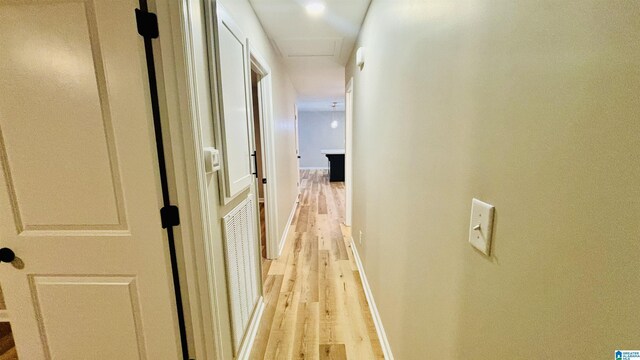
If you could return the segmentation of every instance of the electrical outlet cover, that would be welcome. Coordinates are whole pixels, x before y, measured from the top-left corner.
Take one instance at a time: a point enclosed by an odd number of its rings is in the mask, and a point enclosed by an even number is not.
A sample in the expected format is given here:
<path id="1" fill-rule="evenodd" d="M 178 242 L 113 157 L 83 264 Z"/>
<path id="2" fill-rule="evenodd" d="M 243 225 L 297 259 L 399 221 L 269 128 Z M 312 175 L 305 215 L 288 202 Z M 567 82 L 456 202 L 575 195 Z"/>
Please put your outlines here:
<path id="1" fill-rule="evenodd" d="M 489 257 L 490 253 L 491 243 L 492 238 L 494 206 L 474 198 L 472 201 L 471 217 L 469 229 L 469 243 L 477 249 Z"/>

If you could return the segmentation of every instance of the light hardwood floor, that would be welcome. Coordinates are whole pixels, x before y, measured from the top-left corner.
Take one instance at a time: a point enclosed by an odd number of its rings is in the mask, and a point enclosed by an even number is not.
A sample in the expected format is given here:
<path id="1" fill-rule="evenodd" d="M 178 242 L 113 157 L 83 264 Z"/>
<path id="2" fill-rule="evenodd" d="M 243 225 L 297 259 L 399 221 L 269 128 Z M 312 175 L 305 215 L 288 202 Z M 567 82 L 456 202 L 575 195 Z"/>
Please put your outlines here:
<path id="1" fill-rule="evenodd" d="M 18 359 L 14 342 L 10 325 L 8 322 L 0 322 L 0 360 L 16 360 Z"/>
<path id="2" fill-rule="evenodd" d="M 264 294 L 266 306 L 251 355 L 251 359 L 384 359 L 378 338 L 350 246 L 350 229 L 344 225 L 344 183 L 329 183 L 326 171 L 314 170 L 301 171 L 301 196 L 283 253 L 279 259 L 264 264 Z"/>

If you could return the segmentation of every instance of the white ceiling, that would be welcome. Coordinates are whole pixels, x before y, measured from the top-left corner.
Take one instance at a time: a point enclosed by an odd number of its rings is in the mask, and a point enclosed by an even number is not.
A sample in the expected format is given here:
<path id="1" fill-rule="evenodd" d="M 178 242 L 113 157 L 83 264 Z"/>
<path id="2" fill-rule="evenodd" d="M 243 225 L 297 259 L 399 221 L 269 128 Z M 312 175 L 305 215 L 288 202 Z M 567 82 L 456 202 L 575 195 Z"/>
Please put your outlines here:
<path id="1" fill-rule="evenodd" d="M 298 93 L 298 109 L 303 110 L 330 110 L 333 100 L 343 104 L 345 87 L 344 69 L 351 53 L 365 15 L 371 0 L 249 0 L 272 43 L 282 55 L 292 81 Z M 327 7 L 321 16 L 313 16 L 306 13 L 305 6 L 313 2 L 321 2 Z"/>

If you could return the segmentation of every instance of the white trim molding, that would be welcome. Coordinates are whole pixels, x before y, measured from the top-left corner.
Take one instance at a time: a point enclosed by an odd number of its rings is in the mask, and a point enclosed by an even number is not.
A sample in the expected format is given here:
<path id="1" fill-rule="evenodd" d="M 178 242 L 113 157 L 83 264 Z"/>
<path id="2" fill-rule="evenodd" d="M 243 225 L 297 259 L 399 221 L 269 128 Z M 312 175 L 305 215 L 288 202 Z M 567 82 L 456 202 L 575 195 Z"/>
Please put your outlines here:
<path id="1" fill-rule="evenodd" d="M 369 305 L 373 320 L 383 353 L 386 360 L 394 360 L 393 354 L 384 329 L 381 318 L 376 305 L 360 258 L 353 237 L 351 237 L 350 242 L 353 255 L 356 263 L 367 301 Z"/>
<path id="2" fill-rule="evenodd" d="M 278 247 L 277 258 L 281 255 L 285 245 L 286 241 L 291 225 L 291 223 L 295 215 L 298 203 L 298 198 L 296 198 L 296 201 L 294 201 L 293 205 L 284 230 Z"/>
<path id="3" fill-rule="evenodd" d="M 352 226 L 353 202 L 353 132 L 353 76 L 347 84 L 345 95 L 345 190 L 346 194 L 345 211 L 345 225 Z"/>
<path id="4" fill-rule="evenodd" d="M 262 316 L 264 312 L 265 306 L 265 302 L 261 296 L 256 306 L 251 322 L 250 322 L 246 332 L 245 338 L 238 352 L 236 359 L 241 360 L 249 359 L 251 352 L 257 333 Z"/>

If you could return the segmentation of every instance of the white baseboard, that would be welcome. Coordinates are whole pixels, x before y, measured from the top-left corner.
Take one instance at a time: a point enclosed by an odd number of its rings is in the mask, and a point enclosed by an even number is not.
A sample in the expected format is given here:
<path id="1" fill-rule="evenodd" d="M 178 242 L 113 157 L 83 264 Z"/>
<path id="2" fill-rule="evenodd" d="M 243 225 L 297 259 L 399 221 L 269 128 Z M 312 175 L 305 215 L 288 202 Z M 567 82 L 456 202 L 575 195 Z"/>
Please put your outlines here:
<path id="1" fill-rule="evenodd" d="M 293 204 L 292 209 L 289 216 L 283 233 L 278 247 L 278 252 L 277 257 L 280 257 L 284 248 L 288 234 L 290 229 L 291 223 L 295 214 L 297 208 L 298 202 L 298 197 L 296 197 L 296 199 Z"/>
<path id="2" fill-rule="evenodd" d="M 303 170 L 327 170 L 330 168 L 326 167 L 301 167 L 298 169 Z"/>
<path id="3" fill-rule="evenodd" d="M 384 328 L 369 285 L 367 279 L 366 275 L 353 238 L 351 236 L 351 248 L 360 276 L 361 282 L 362 282 L 366 298 L 369 305 L 376 331 L 379 338 L 384 356 L 386 360 L 394 360 L 394 359 Z"/>
<path id="4" fill-rule="evenodd" d="M 262 316 L 264 312 L 265 307 L 265 303 L 262 296 L 260 297 L 253 316 L 246 333 L 245 338 L 238 352 L 236 359 L 241 360 L 248 360 L 250 356 L 251 352 L 257 333 Z"/>

